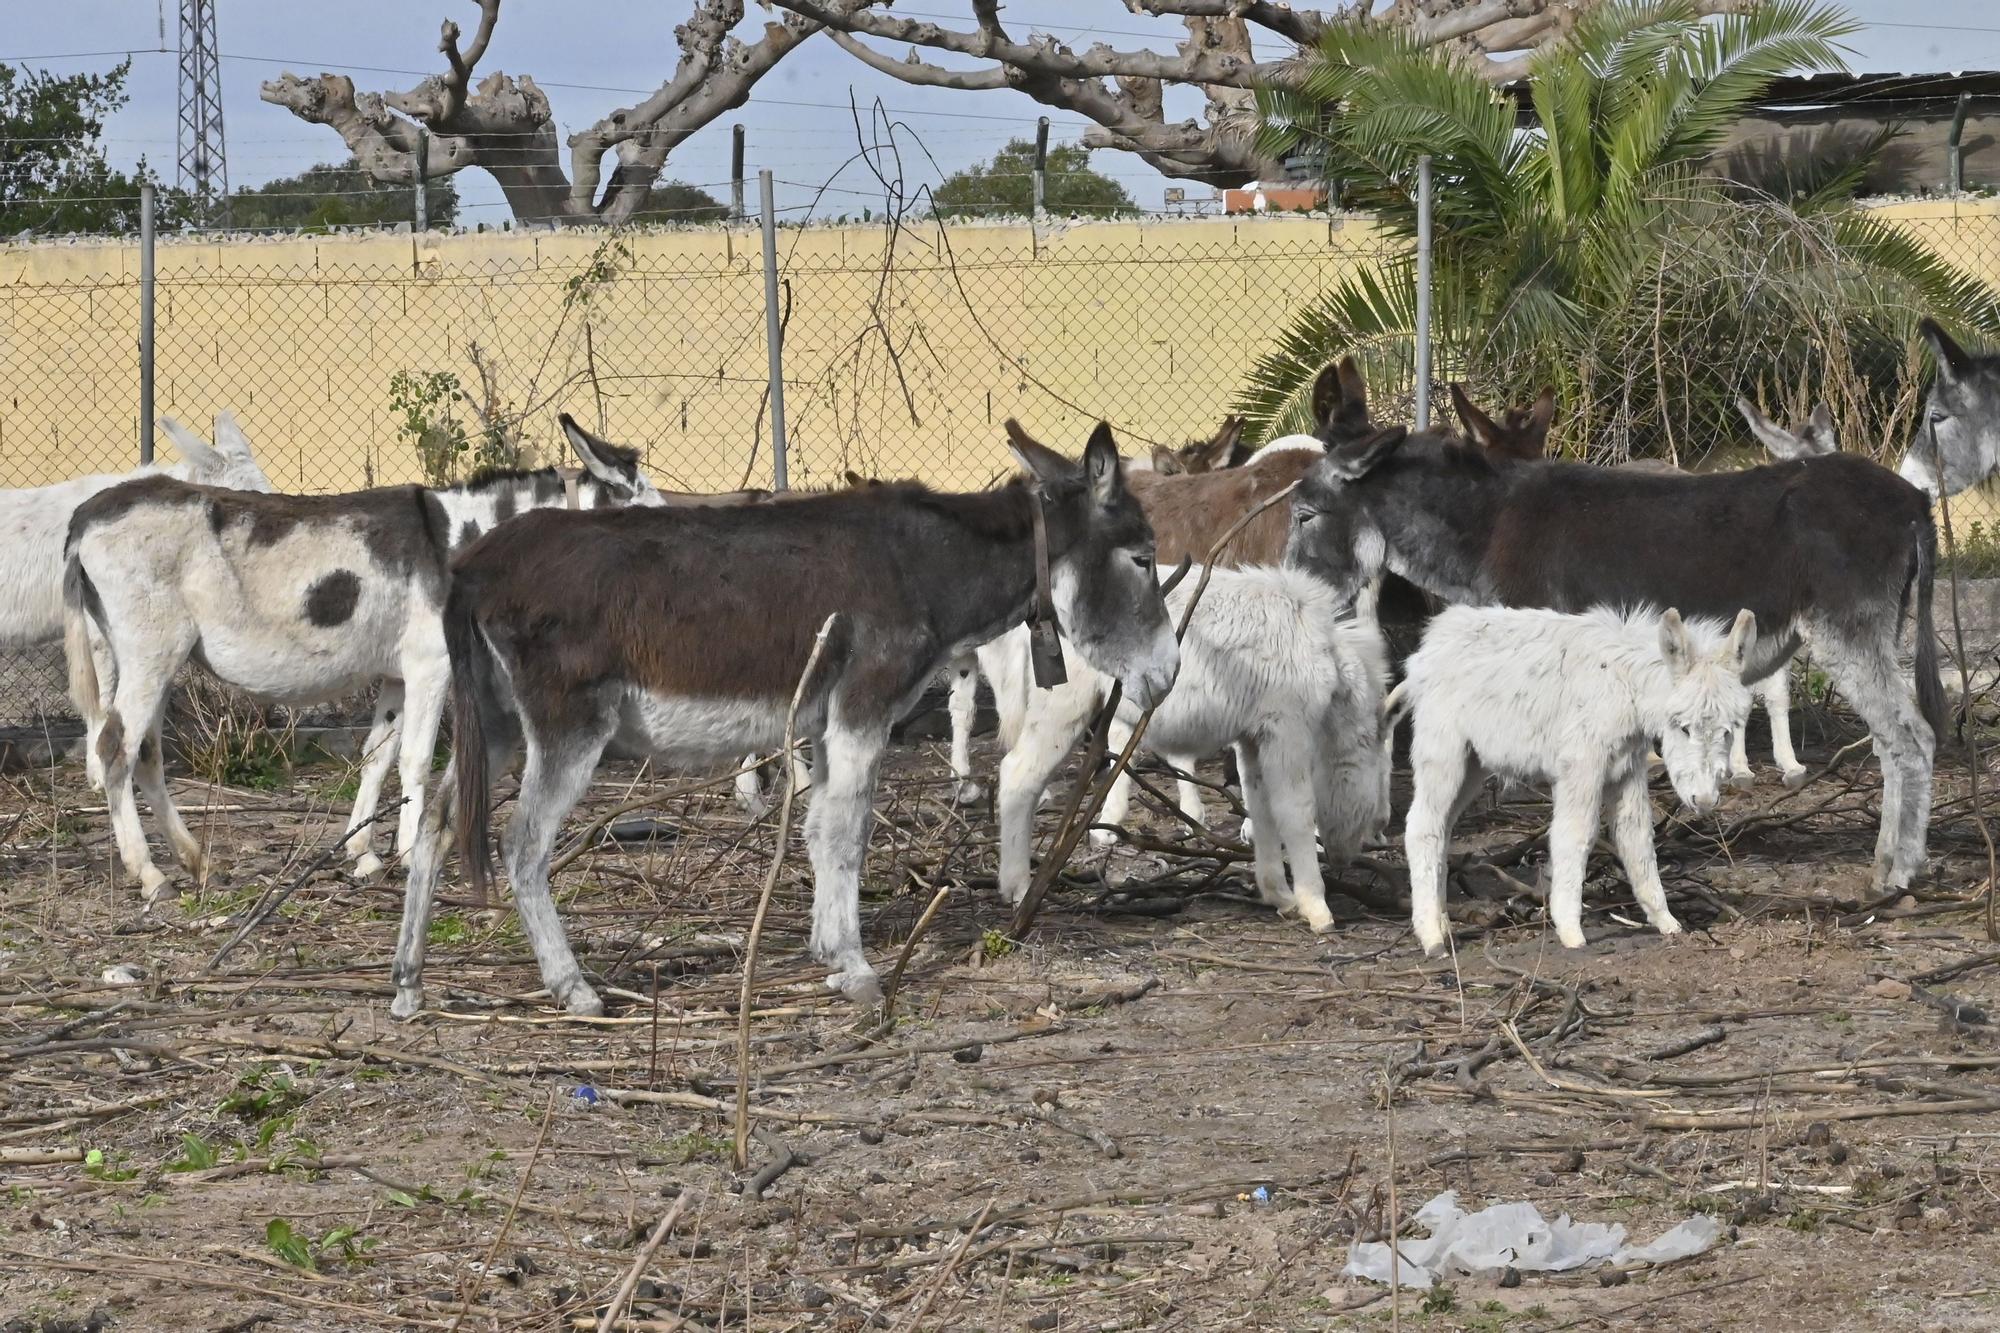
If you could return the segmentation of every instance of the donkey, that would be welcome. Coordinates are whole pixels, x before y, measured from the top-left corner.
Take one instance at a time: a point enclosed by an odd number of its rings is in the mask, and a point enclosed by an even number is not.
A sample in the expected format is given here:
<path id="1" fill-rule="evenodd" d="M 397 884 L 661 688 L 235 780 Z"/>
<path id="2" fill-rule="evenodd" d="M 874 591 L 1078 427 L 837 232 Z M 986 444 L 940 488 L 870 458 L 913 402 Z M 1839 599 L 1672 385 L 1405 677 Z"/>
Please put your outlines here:
<path id="1" fill-rule="evenodd" d="M 1918 488 L 1853 454 L 1789 461 L 1719 475 L 1656 475 L 1558 462 L 1499 463 L 1437 435 L 1386 436 L 1334 443 L 1294 497 L 1287 559 L 1342 588 L 1355 588 L 1384 566 L 1451 601 L 1581 611 L 1600 605 L 1674 605 L 1691 615 L 1727 616 L 1748 608 L 1779 642 L 1747 671 L 1746 681 L 1760 680 L 1789 658 L 1807 632 L 1829 673 L 1870 727 L 1882 762 L 1885 791 L 1873 873 L 1877 889 L 1904 889 L 1922 868 L 1934 747 L 1945 721 L 1931 613 L 1935 539 L 1927 498 Z M 1903 612 L 1912 588 L 1916 595 L 1916 699 L 1901 678 L 1896 655 Z"/>
<path id="2" fill-rule="evenodd" d="M 549 896 L 549 864 L 556 835 L 610 741 L 685 766 L 712 765 L 779 744 L 796 691 L 800 732 L 814 740 L 816 775 L 806 831 L 815 880 L 811 954 L 833 969 L 826 983 L 863 1005 L 880 999 L 880 984 L 861 947 L 858 892 L 878 766 L 892 725 L 949 658 L 1022 622 L 1037 602 L 1038 545 L 1050 569 L 1054 609 L 1083 661 L 1117 678 L 1142 706 L 1164 698 L 1178 672 L 1179 652 L 1154 575 L 1152 530 L 1126 487 L 1109 427 L 1099 424 L 1080 463 L 1016 439 L 1014 453 L 1029 475 L 995 490 L 959 496 L 901 482 L 743 508 L 523 516 L 456 560 L 444 620 L 454 679 L 454 756 L 415 851 L 397 946 L 393 1014 L 408 1018 L 423 1006 L 422 955 L 450 805 L 466 878 L 482 892 L 491 876 L 488 817 L 491 771 L 525 743 L 525 770 L 504 849 L 515 903 L 550 993 L 573 1014 L 601 1014 L 602 1002 L 579 970 Z M 826 633 L 822 659 L 805 681 L 817 631 Z"/>
<path id="3" fill-rule="evenodd" d="M 1920 320 L 1917 331 L 1932 345 L 1937 369 L 1927 396 L 1925 417 L 1899 465 L 1899 475 L 1934 498 L 1954 496 L 2000 473 L 2000 356 L 1969 353 L 1933 319 Z"/>
<path id="4" fill-rule="evenodd" d="M 9 558 L 0 569 L 0 651 L 54 642 L 63 637 L 63 549 L 70 517 L 84 501 L 123 482 L 148 476 L 162 476 L 237 490 L 265 492 L 272 490 L 233 414 L 225 410 L 216 415 L 213 447 L 173 420 L 162 417 L 158 423 L 184 460 L 174 465 L 148 464 L 121 474 L 95 474 L 45 486 L 0 491 L 0 535 L 8 546 Z"/>
<path id="5" fill-rule="evenodd" d="M 1315 824 L 1337 863 L 1347 860 L 1388 819 L 1389 771 L 1381 719 L 1388 655 L 1371 613 L 1346 620 L 1335 592 L 1310 576 L 1276 567 L 1213 570 L 1182 641 L 1182 670 L 1173 692 L 1153 715 L 1144 741 L 1184 772 L 1202 759 L 1233 747 L 1253 823 L 1256 879 L 1263 900 L 1283 911 L 1296 910 L 1315 932 L 1331 929 L 1315 841 Z M 1003 708 L 999 792 L 1001 896 L 1016 903 L 1029 886 L 1033 810 L 1045 786 L 1111 688 L 1108 677 L 1072 661 L 1067 682 L 1047 691 L 1030 687 L 1030 646 L 1024 626 L 978 649 L 979 660 L 998 697 L 1019 700 L 1018 709 Z M 1099 817 L 1106 826 L 1123 822 L 1131 781 L 1121 773 Z M 1122 748 L 1140 709 L 1122 700 L 1111 743 Z M 1178 622 L 1192 598 L 1192 584 L 1168 594 L 1169 610 Z M 1092 830 L 1100 844 L 1116 836 L 1107 830 Z M 1197 796 L 1190 817 L 1204 819 Z"/>
<path id="6" fill-rule="evenodd" d="M 1467 439 L 1498 458 L 1516 461 L 1535 461 L 1543 457 L 1548 433 L 1555 415 L 1556 397 L 1554 387 L 1544 387 L 1528 408 L 1510 407 L 1505 410 L 1501 422 L 1496 422 L 1473 403 L 1459 383 L 1451 383 L 1449 387 L 1450 397 Z"/>
<path id="7" fill-rule="evenodd" d="M 168 798 L 158 730 L 173 673 L 191 659 L 222 680 L 263 698 L 291 705 L 324 702 L 381 682 L 345 848 L 362 876 L 382 867 L 370 848 L 371 825 L 390 760 L 397 757 L 405 803 L 399 814 L 397 851 L 405 854 L 416 834 L 448 678 L 441 617 L 448 552 L 528 509 L 564 503 L 567 483 L 555 468 L 495 471 L 443 490 L 405 486 L 328 496 L 258 495 L 152 476 L 115 487 L 85 502 L 71 519 L 63 590 L 71 691 L 99 760 L 121 860 L 149 903 L 165 892 L 167 877 L 152 863 L 132 795 L 135 776 L 183 867 L 198 880 L 206 875 L 205 855 Z M 661 503 L 634 452 L 597 440 L 564 414 L 562 427 L 588 472 L 575 487 L 578 507 Z M 100 644 L 111 668 L 105 681 L 93 654 Z"/>
<path id="8" fill-rule="evenodd" d="M 1219 430 L 1208 439 L 1192 441 L 1178 448 L 1161 445 L 1154 445 L 1149 458 L 1128 460 L 1125 465 L 1128 471 L 1150 470 L 1160 475 L 1199 474 L 1243 465 L 1254 451 L 1241 440 L 1245 422 L 1241 416 L 1230 415 L 1225 417 Z"/>
<path id="9" fill-rule="evenodd" d="M 1755 640 L 1755 616 L 1742 610 L 1726 635 L 1717 621 L 1683 622 L 1675 610 L 1566 614 L 1544 610 L 1453 606 L 1433 619 L 1388 706 L 1414 709 L 1411 751 L 1414 791 L 1405 826 L 1414 930 L 1427 955 L 1443 948 L 1447 849 L 1451 827 L 1491 773 L 1553 785 L 1549 914 L 1564 947 L 1582 948 L 1581 901 L 1587 861 L 1599 827 L 1600 802 L 1609 803 L 1614 844 L 1633 890 L 1650 923 L 1663 935 L 1679 933 L 1656 869 L 1648 778 L 1649 742 L 1657 737 L 1670 779 L 1684 802 L 1704 813 L 1717 803 L 1733 734 L 1741 731 L 1751 700 L 1740 678 Z"/>

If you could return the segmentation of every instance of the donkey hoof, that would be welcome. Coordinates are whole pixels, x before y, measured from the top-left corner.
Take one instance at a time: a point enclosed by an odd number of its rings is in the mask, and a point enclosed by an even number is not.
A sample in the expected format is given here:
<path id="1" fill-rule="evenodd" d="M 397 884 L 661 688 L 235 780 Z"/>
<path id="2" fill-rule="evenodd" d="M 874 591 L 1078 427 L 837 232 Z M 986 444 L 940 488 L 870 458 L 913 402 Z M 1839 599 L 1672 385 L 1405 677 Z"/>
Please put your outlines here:
<path id="1" fill-rule="evenodd" d="M 170 886 L 167 877 L 154 866 L 147 865 L 140 873 L 142 899 L 149 904 L 157 902 L 167 894 Z"/>
<path id="2" fill-rule="evenodd" d="M 1087 835 L 1089 843 L 1093 848 L 1104 849 L 1116 845 L 1119 840 L 1117 834 L 1108 829 L 1100 829 L 1092 828 Z"/>
<path id="3" fill-rule="evenodd" d="M 380 874 L 384 868 L 384 862 L 377 854 L 370 852 L 365 854 L 355 862 L 352 873 L 353 878 L 360 880 L 369 880 Z"/>
<path id="4" fill-rule="evenodd" d="M 408 1020 L 416 1016 L 424 1007 L 424 990 L 420 987 L 399 988 L 390 1006 L 391 1017 L 398 1020 Z"/>
<path id="5" fill-rule="evenodd" d="M 1325 935 L 1333 932 L 1335 923 L 1330 913 L 1323 909 L 1316 913 L 1309 913 L 1305 915 L 1305 922 L 1314 934 Z"/>
<path id="6" fill-rule="evenodd" d="M 1426 957 L 1437 957 L 1445 953 L 1445 945 L 1442 937 L 1427 938 L 1420 935 L 1419 943 Z"/>
<path id="7" fill-rule="evenodd" d="M 1675 936 L 1683 933 L 1683 928 L 1676 918 L 1669 914 L 1653 921 L 1652 923 L 1659 934 L 1663 936 Z"/>
<path id="8" fill-rule="evenodd" d="M 1730 772 L 1726 784 L 1732 788 L 1747 789 L 1755 786 L 1755 776 L 1752 771 L 1745 769 Z"/>
<path id="9" fill-rule="evenodd" d="M 1588 942 L 1584 934 L 1579 930 L 1558 930 L 1557 934 L 1560 944 L 1564 947 L 1570 949 L 1581 949 L 1587 947 Z"/>
<path id="10" fill-rule="evenodd" d="M 588 1018 L 604 1017 L 605 1009 L 603 1002 L 593 989 L 586 984 L 579 982 L 569 992 L 564 1001 L 564 1008 L 572 1016 Z"/>
<path id="11" fill-rule="evenodd" d="M 970 805 L 978 803 L 984 796 L 984 789 L 979 783 L 970 779 L 962 779 L 955 784 L 951 801 L 956 805 Z"/>
<path id="12" fill-rule="evenodd" d="M 1783 785 L 1789 790 L 1797 790 L 1806 784 L 1810 775 L 1808 770 L 1802 766 L 1785 770 L 1783 776 Z"/>
<path id="13" fill-rule="evenodd" d="M 834 972 L 825 979 L 829 988 L 838 992 L 859 1008 L 870 1008 L 879 1006 L 884 998 L 879 978 L 875 972 L 864 964 L 859 968 Z"/>
<path id="14" fill-rule="evenodd" d="M 1250 844 L 1254 842 L 1255 835 L 1254 822 L 1251 818 L 1246 817 L 1242 822 L 1239 831 L 1239 841 L 1245 844 Z"/>

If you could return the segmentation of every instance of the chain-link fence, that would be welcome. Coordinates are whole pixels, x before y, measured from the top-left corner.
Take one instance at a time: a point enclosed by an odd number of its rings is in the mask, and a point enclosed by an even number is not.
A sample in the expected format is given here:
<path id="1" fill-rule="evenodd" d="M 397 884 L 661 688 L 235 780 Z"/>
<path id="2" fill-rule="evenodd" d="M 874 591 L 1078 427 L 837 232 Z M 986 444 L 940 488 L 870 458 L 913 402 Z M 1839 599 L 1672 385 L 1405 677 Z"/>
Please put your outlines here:
<path id="1" fill-rule="evenodd" d="M 156 388 L 158 411 L 206 433 L 215 411 L 234 411 L 277 489 L 324 492 L 458 476 L 487 461 L 560 461 L 556 413 L 566 410 L 610 438 L 639 446 L 657 485 L 699 492 L 769 484 L 772 470 L 762 264 L 755 230 L 683 230 L 171 240 L 157 247 Z M 1015 416 L 1052 445 L 1074 451 L 1095 419 L 1111 420 L 1129 453 L 1211 432 L 1285 312 L 1391 245 L 1364 220 L 1316 218 L 1108 222 L 1037 228 L 970 223 L 785 229 L 778 235 L 791 485 L 838 486 L 847 470 L 975 489 L 1008 468 L 999 423 Z M 0 486 L 29 487 L 138 461 L 140 256 L 133 244 L 79 242 L 0 252 Z M 0 726 L 33 726 L 67 711 L 59 647 L 0 655 Z"/>
<path id="2" fill-rule="evenodd" d="M 464 475 L 485 462 L 559 462 L 558 411 L 638 448 L 661 487 L 704 492 L 770 483 L 772 463 L 762 258 L 755 228 L 174 239 L 157 247 L 157 409 L 203 432 L 218 409 L 234 410 L 278 489 L 325 492 Z M 1357 269 L 1407 257 L 1406 244 L 1361 219 L 1323 217 L 1114 220 L 1054 226 L 922 222 L 781 229 L 777 241 L 791 485 L 838 486 L 847 471 L 976 489 L 1007 470 L 999 423 L 1014 416 L 1051 444 L 1074 451 L 1095 419 L 1110 420 L 1129 454 L 1210 433 L 1295 311 Z M 1629 451 L 1700 461 L 1719 447 L 1755 455 L 1732 401 L 1740 390 L 1785 419 L 1831 397 L 1845 447 L 1892 461 L 1913 427 L 1926 368 L 1907 338 L 1865 347 L 1834 321 L 1803 319 L 1745 274 L 1729 320 L 1687 297 L 1703 247 L 1691 237 L 1685 255 L 1664 257 L 1650 318 L 1605 319 L 1606 347 L 1563 381 L 1556 448 L 1608 462 Z M 87 242 L 0 249 L 0 487 L 30 487 L 138 461 L 140 257 L 132 242 Z M 1975 201 L 1894 206 L 1881 214 L 1962 274 L 2000 279 L 2000 206 Z M 0 727 L 35 726 L 67 712 L 59 647 L 0 653 Z M 1495 368 L 1440 338 L 1432 415 L 1450 424 L 1447 382 L 1464 377 L 1489 411 L 1532 398 L 1542 374 Z M 1376 373 L 1380 419 L 1402 419 L 1410 409 L 1407 341 Z M 1745 347 L 1780 339 L 1792 346 L 1784 375 L 1742 383 Z M 1959 510 L 1960 533 L 1990 516 L 1978 500 Z M 1691 399 L 1688 386 L 1713 381 L 1708 399 Z"/>

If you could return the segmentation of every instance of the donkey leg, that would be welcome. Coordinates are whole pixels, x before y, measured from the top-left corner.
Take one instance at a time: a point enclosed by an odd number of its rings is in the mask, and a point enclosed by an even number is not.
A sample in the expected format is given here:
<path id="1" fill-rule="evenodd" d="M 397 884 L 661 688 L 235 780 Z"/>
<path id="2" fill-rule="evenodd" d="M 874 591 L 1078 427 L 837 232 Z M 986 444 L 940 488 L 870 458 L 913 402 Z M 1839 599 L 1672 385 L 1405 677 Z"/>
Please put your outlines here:
<path id="1" fill-rule="evenodd" d="M 157 730 L 167 688 L 174 666 L 166 658 L 129 653 L 119 654 L 123 670 L 96 745 L 103 766 L 107 804 L 120 857 L 126 873 L 140 882 L 142 896 L 149 904 L 164 895 L 169 881 L 152 862 L 136 805 L 134 782 L 144 741 Z"/>
<path id="2" fill-rule="evenodd" d="M 427 806 L 416 842 L 411 851 L 402 917 L 391 971 L 396 993 L 391 1005 L 392 1018 L 410 1019 L 424 1007 L 422 972 L 429 925 L 445 852 L 447 836 L 456 808 L 456 780 L 459 758 L 455 753 L 443 773 L 438 798 Z"/>
<path id="3" fill-rule="evenodd" d="M 197 882 L 205 882 L 208 876 L 208 865 L 202 846 L 189 829 L 171 798 L 164 776 L 161 730 L 157 722 L 139 746 L 135 775 L 138 785 L 180 863 Z"/>
<path id="4" fill-rule="evenodd" d="M 103 726 L 103 716 L 85 708 L 85 755 L 87 780 L 92 788 L 101 792 L 104 788 L 104 765 L 96 743 Z M 109 699 L 115 690 L 116 670 L 109 648 L 100 635 L 89 633 L 90 651 L 100 688 L 100 697 Z"/>
<path id="5" fill-rule="evenodd" d="M 831 716 L 819 747 L 825 771 L 806 819 L 806 834 L 815 876 L 811 953 L 814 958 L 834 968 L 825 983 L 859 1005 L 874 1005 L 881 1000 L 880 984 L 862 949 L 858 905 L 859 885 L 872 818 L 872 805 L 881 756 L 887 742 L 887 726 L 848 728 Z"/>
<path id="6" fill-rule="evenodd" d="M 1120 771 L 1109 789 L 1094 822 L 1100 825 L 1122 827 L 1128 815 L 1133 784 L 1129 768 Z M 1107 754 L 1114 756 L 1122 751 L 1132 732 L 1132 727 L 1114 717 L 1107 730 Z M 1110 827 L 1092 829 L 1088 835 L 1090 843 L 1097 847 L 1109 846 L 1118 842 L 1118 834 Z"/>
<path id="7" fill-rule="evenodd" d="M 1644 754 L 1634 754 L 1629 772 L 1611 782 L 1605 794 L 1612 806 L 1612 831 L 1614 844 L 1636 899 L 1650 923 L 1663 935 L 1679 934 L 1682 928 L 1671 912 L 1658 871 L 1653 835 L 1652 810 L 1647 787 Z"/>
<path id="8" fill-rule="evenodd" d="M 1783 780 L 1787 788 L 1796 789 L 1805 783 L 1808 773 L 1795 752 L 1789 718 L 1790 705 L 1789 698 L 1790 667 L 1788 663 L 1756 686 L 1756 692 L 1766 711 L 1771 731 L 1774 757 L 1782 772 Z"/>
<path id="9" fill-rule="evenodd" d="M 562 821 L 583 795 L 615 726 L 611 718 L 600 718 L 558 739 L 543 740 L 530 730 L 516 813 L 509 826 L 505 855 L 516 908 L 545 983 L 555 1001 L 577 1016 L 602 1016 L 603 1002 L 584 978 L 568 942 L 550 893 L 550 862 Z"/>
<path id="10" fill-rule="evenodd" d="M 1755 776 L 1748 757 L 1747 746 L 1747 717 L 1745 725 L 1736 729 L 1732 738 L 1728 786 L 1747 787 L 1754 786 Z M 1762 698 L 1761 686 L 1755 692 Z M 1773 714 L 1774 735 L 1776 722 Z"/>
<path id="11" fill-rule="evenodd" d="M 1560 942 L 1568 948 L 1582 948 L 1587 942 L 1580 923 L 1583 886 L 1589 857 L 1598 827 L 1604 782 L 1600 776 L 1587 773 L 1558 774 L 1554 786 L 1550 841 L 1551 885 L 1548 910 Z"/>
<path id="12" fill-rule="evenodd" d="M 1474 774 L 1464 745 L 1431 743 L 1419 730 L 1412 748 L 1413 793 L 1405 824 L 1405 852 L 1410 874 L 1413 930 L 1426 954 L 1436 956 L 1445 944 L 1447 859 L 1450 831 L 1462 806 L 1461 799 Z"/>
<path id="13" fill-rule="evenodd" d="M 1177 772 L 1177 805 L 1181 812 L 1203 827 L 1207 827 L 1207 811 L 1202 787 L 1189 777 L 1197 770 L 1198 759 L 1190 756 L 1168 756 L 1168 762 Z"/>
<path id="14" fill-rule="evenodd" d="M 1064 686 L 1052 691 L 1038 691 L 1026 704 L 1013 747 L 1001 759 L 996 803 L 1000 828 L 998 886 L 1003 902 L 1018 903 L 1028 890 L 1032 871 L 1031 858 L 1035 811 L 1050 780 L 1084 728 L 1093 692 Z"/>
<path id="15" fill-rule="evenodd" d="M 1875 854 L 1873 885 L 1877 892 L 1904 889 L 1921 867 L 1929 812 L 1934 739 L 1896 665 L 1887 632 L 1880 643 L 1859 643 L 1839 635 L 1834 625 L 1814 625 L 1815 655 L 1827 668 L 1830 679 L 1841 690 L 1869 728 L 1883 772 L 1882 812 Z"/>
<path id="16" fill-rule="evenodd" d="M 976 720 L 977 682 L 976 660 L 968 653 L 954 659 L 951 665 L 952 677 L 949 699 L 951 742 L 950 762 L 955 783 L 952 800 L 957 804 L 970 804 L 979 800 L 982 794 L 981 788 L 971 775 L 970 738 Z"/>
<path id="17" fill-rule="evenodd" d="M 382 861 L 372 850 L 374 818 L 378 809 L 381 789 L 398 750 L 396 744 L 404 698 L 403 683 L 399 680 L 384 680 L 380 685 L 371 726 L 364 742 L 362 768 L 348 822 L 349 833 L 343 850 L 346 857 L 354 862 L 353 873 L 360 878 L 372 877 L 382 869 Z"/>
<path id="18" fill-rule="evenodd" d="M 1252 847 L 1255 879 L 1260 898 L 1281 913 L 1293 911 L 1299 904 L 1286 875 L 1285 862 L 1288 851 L 1267 776 L 1283 780 L 1282 772 L 1267 772 L 1258 741 L 1246 738 L 1233 747 L 1246 810 L 1250 817 L 1244 822 L 1254 830 L 1246 835 Z"/>
<path id="19" fill-rule="evenodd" d="M 399 812 L 396 853 L 405 858 L 413 845 L 420 825 L 426 789 L 430 779 L 440 721 L 450 688 L 450 665 L 439 624 L 418 625 L 413 621 L 412 630 L 423 635 L 422 641 L 403 651 L 404 703 L 398 761 L 399 783 L 404 803 Z"/>
<path id="20" fill-rule="evenodd" d="M 739 807 L 752 820 L 760 819 L 771 808 L 764 796 L 761 767 L 747 767 L 736 775 L 734 782 L 735 799 Z M 755 756 L 745 756 L 742 762 L 747 766 Z"/>
<path id="21" fill-rule="evenodd" d="M 1316 790 L 1311 771 L 1313 756 L 1303 735 L 1288 734 L 1263 737 L 1254 749 L 1238 748 L 1246 785 L 1254 782 L 1249 770 L 1256 769 L 1254 781 L 1272 821 L 1263 840 L 1279 843 L 1290 869 L 1291 893 L 1302 919 L 1316 934 L 1331 931 L 1334 922 L 1326 902 L 1315 827 Z"/>

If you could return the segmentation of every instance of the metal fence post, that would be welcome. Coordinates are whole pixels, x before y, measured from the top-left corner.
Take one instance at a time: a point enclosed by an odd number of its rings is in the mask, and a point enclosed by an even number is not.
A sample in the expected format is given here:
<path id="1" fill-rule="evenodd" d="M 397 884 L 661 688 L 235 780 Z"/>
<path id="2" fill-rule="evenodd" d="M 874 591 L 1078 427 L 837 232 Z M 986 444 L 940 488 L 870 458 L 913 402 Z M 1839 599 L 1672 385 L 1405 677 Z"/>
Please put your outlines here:
<path id="1" fill-rule="evenodd" d="M 1045 196 L 1047 151 L 1050 122 L 1046 115 L 1038 118 L 1035 141 L 1032 174 L 1032 217 L 1037 222 L 1045 221 L 1046 216 Z"/>
<path id="2" fill-rule="evenodd" d="M 1417 158 L 1418 216 L 1415 338 L 1415 387 L 1414 420 L 1417 431 L 1428 430 L 1430 416 L 1432 356 L 1431 337 L 1432 291 L 1432 158 L 1428 154 Z"/>
<path id="3" fill-rule="evenodd" d="M 155 399 L 155 190 L 151 181 L 141 184 L 140 203 L 140 308 L 139 353 L 140 396 L 139 413 L 139 461 L 143 465 L 152 463 L 154 454 Z"/>
<path id="4" fill-rule="evenodd" d="M 429 136 L 427 129 L 418 127 L 415 154 L 414 212 L 414 228 L 418 233 L 427 230 L 428 224 L 427 199 L 427 179 Z"/>
<path id="5" fill-rule="evenodd" d="M 740 223 L 744 216 L 744 188 L 745 128 L 740 122 L 732 126 L 731 173 L 731 199 L 729 218 L 731 222 Z"/>
<path id="6" fill-rule="evenodd" d="M 788 459 L 785 423 L 782 354 L 782 324 L 779 303 L 779 282 L 776 253 L 776 228 L 773 174 L 768 168 L 759 171 L 762 239 L 773 456 L 773 489 L 788 489 Z"/>

